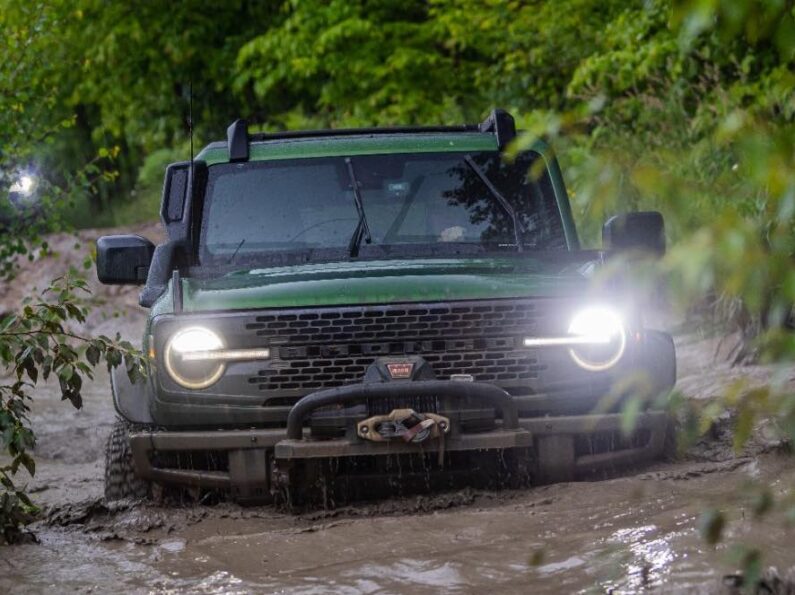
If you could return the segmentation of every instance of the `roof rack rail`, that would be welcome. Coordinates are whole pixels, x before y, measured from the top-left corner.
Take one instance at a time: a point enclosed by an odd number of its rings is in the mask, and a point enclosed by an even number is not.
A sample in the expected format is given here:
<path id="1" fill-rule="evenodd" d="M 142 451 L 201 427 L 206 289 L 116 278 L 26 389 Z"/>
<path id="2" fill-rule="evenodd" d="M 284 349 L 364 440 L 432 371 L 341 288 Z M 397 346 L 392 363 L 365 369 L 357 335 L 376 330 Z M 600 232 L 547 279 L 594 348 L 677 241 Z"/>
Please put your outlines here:
<path id="1" fill-rule="evenodd" d="M 515 122 L 510 113 L 502 109 L 494 109 L 482 123 L 450 126 L 409 126 L 311 130 L 247 134 L 247 121 L 239 119 L 232 123 L 227 130 L 227 144 L 230 161 L 246 161 L 249 157 L 248 142 L 254 142 L 270 140 L 339 136 L 415 133 L 448 133 L 483 132 L 493 133 L 496 137 L 499 150 L 503 150 L 516 136 Z"/>

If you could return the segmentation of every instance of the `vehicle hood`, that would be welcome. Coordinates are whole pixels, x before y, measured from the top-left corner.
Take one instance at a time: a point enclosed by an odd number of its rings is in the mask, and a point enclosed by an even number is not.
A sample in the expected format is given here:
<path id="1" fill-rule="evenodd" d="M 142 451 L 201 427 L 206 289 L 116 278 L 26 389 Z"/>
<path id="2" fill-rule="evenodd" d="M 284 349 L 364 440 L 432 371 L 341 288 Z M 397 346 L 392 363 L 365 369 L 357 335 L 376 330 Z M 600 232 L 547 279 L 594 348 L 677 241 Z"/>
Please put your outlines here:
<path id="1" fill-rule="evenodd" d="M 183 278 L 183 309 L 187 312 L 285 307 L 297 307 L 442 301 L 539 296 L 571 296 L 583 291 L 599 262 L 591 255 L 580 260 L 536 258 L 443 259 L 368 261 L 313 264 L 244 270 L 209 279 Z"/>

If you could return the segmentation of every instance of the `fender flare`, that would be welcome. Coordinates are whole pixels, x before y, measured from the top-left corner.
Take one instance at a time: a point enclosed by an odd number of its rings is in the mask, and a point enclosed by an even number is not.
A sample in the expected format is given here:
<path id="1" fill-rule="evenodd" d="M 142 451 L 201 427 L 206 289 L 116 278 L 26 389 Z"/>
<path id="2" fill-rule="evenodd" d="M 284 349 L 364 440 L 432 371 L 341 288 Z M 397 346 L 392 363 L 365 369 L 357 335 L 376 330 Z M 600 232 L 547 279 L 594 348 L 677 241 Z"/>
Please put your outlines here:
<path id="1" fill-rule="evenodd" d="M 115 409 L 121 417 L 134 424 L 154 424 L 149 408 L 149 383 L 145 380 L 141 380 L 135 383 L 130 382 L 123 364 L 113 368 L 110 374 L 113 399 Z"/>

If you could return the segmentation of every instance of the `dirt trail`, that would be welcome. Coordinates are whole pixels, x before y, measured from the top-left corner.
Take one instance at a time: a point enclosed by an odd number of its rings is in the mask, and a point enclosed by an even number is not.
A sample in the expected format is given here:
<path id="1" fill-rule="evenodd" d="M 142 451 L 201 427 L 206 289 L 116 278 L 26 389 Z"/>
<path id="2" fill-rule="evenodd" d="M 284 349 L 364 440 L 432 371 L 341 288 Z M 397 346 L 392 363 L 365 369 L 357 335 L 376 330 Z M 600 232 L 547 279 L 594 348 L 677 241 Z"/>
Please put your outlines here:
<path id="1" fill-rule="evenodd" d="M 88 229 L 73 233 L 53 234 L 47 238 L 50 254 L 31 263 L 24 259 L 19 260 L 17 274 L 11 282 L 0 281 L 0 313 L 15 311 L 24 298 L 34 298 L 47 287 L 50 281 L 65 274 L 71 267 L 84 274 L 92 294 L 83 296 L 91 306 L 89 319 L 78 329 L 84 333 L 113 336 L 118 332 L 140 345 L 142 326 L 146 318 L 146 310 L 138 306 L 138 295 L 141 288 L 128 286 L 107 286 L 99 283 L 94 269 L 84 271 L 83 260 L 95 250 L 94 243 L 99 236 L 112 233 L 128 233 L 141 235 L 156 243 L 164 241 L 164 234 L 159 224 L 150 223 L 134 226 L 122 232 L 116 229 Z"/>
<path id="2" fill-rule="evenodd" d="M 75 412 L 61 402 L 53 385 L 44 385 L 37 392 L 32 420 L 39 433 L 37 475 L 30 483 L 32 494 L 46 508 L 45 518 L 33 527 L 41 543 L 0 548 L 0 593 L 94 591 L 230 593 L 245 592 L 325 593 L 542 592 L 633 592 L 648 586 L 664 591 L 722 592 L 722 576 L 737 571 L 729 557 L 731 542 L 762 546 L 766 564 L 786 569 L 795 564 L 791 529 L 777 516 L 754 522 L 737 487 L 746 480 L 765 480 L 777 491 L 795 487 L 795 462 L 773 443 L 758 438 L 741 457 L 731 453 L 725 426 L 681 462 L 655 465 L 612 480 L 563 484 L 512 492 L 460 492 L 384 502 L 296 516 L 285 515 L 270 508 L 242 508 L 232 505 L 168 507 L 124 504 L 109 508 L 102 500 L 103 444 L 114 418 L 106 373 L 86 388 L 84 409 Z M 742 373 L 757 381 L 765 380 L 772 371 L 764 366 L 733 370 L 713 357 L 717 342 L 692 338 L 679 341 L 680 388 L 693 398 L 709 399 Z M 728 544 L 707 548 L 697 533 L 698 515 L 706 506 L 721 506 L 729 513 Z M 139 330 L 142 314 L 134 307 L 135 292 L 124 290 L 125 315 L 118 318 L 96 316 L 91 330 L 120 329 L 124 334 Z M 99 292 L 103 301 L 115 297 Z"/>

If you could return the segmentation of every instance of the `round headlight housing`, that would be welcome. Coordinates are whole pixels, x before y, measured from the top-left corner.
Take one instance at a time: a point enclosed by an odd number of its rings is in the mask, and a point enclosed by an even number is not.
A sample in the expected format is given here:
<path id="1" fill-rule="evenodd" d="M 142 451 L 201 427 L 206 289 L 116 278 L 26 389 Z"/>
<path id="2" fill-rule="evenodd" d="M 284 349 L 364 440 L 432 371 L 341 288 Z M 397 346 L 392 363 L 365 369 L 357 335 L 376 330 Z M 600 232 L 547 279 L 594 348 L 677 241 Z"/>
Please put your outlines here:
<path id="1" fill-rule="evenodd" d="M 209 387 L 220 379 L 224 372 L 225 365 L 223 361 L 201 358 L 190 358 L 190 354 L 205 353 L 224 349 L 224 344 L 221 338 L 215 333 L 207 328 L 197 326 L 182 329 L 173 335 L 167 342 L 164 353 L 164 362 L 166 370 L 171 378 L 182 387 L 195 390 Z"/>
<path id="2" fill-rule="evenodd" d="M 627 339 L 626 332 L 622 318 L 614 309 L 607 307 L 594 306 L 581 310 L 572 318 L 568 331 L 578 344 L 569 349 L 569 353 L 575 363 L 584 369 L 595 372 L 607 370 L 615 365 L 623 356 L 626 346 Z"/>

